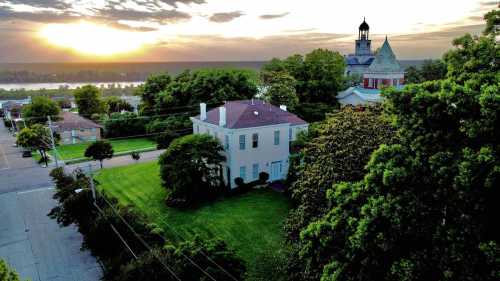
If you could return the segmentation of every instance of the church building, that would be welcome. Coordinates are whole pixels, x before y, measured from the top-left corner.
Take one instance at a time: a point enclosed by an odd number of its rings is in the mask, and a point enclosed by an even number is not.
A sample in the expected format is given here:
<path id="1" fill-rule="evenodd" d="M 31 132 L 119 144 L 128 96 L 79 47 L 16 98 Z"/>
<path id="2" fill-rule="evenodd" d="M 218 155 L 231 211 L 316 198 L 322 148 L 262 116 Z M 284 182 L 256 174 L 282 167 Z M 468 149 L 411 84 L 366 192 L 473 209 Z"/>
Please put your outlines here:
<path id="1" fill-rule="evenodd" d="M 346 62 L 347 66 L 346 75 L 350 75 L 355 74 L 362 75 L 368 68 L 371 64 L 375 58 L 375 56 L 371 49 L 371 41 L 369 38 L 369 26 L 364 19 L 359 27 L 358 38 L 355 42 L 355 54 L 349 54 L 346 58 Z"/>
<path id="2" fill-rule="evenodd" d="M 346 57 L 347 63 L 347 68 L 346 75 L 358 74 L 362 76 L 362 81 L 361 85 L 351 87 L 337 95 L 337 99 L 341 105 L 361 106 L 379 103 L 382 99 L 380 92 L 382 87 L 387 87 L 391 86 L 399 88 L 404 87 L 404 70 L 400 65 L 389 43 L 387 36 L 382 46 L 375 55 L 371 51 L 371 40 L 369 40 L 369 27 L 364 20 L 359 29 L 359 37 L 356 41 L 356 51 L 354 55 L 350 55 Z"/>

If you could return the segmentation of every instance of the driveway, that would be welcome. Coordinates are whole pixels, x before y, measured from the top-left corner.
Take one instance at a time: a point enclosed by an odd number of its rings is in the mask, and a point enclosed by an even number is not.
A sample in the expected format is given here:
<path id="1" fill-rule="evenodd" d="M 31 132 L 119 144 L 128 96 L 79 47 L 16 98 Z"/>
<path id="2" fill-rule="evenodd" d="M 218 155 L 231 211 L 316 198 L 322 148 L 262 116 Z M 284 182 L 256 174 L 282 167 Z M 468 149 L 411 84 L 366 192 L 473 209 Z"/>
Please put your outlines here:
<path id="1" fill-rule="evenodd" d="M 13 192 L 0 195 L 0 253 L 0 258 L 5 259 L 21 276 L 23 280 L 27 278 L 33 281 L 96 281 L 100 279 L 101 270 L 94 257 L 87 251 L 83 252 L 80 250 L 82 239 L 75 226 L 61 228 L 55 221 L 49 218 L 47 214 L 57 203 L 52 199 L 53 189 L 42 189 L 20 192 Z"/>

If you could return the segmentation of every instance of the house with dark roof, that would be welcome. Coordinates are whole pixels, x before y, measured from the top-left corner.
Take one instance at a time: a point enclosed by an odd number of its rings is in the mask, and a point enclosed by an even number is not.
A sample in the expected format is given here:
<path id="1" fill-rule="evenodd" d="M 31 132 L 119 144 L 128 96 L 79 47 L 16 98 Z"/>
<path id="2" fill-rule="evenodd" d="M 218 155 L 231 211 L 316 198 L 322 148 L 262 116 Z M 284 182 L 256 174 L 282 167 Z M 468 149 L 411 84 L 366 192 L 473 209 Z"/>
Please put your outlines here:
<path id="1" fill-rule="evenodd" d="M 54 122 L 53 125 L 55 132 L 59 133 L 61 137 L 61 144 L 74 144 L 83 142 L 96 141 L 101 139 L 101 132 L 103 127 L 96 123 L 77 114 L 70 112 L 63 112 L 60 117 L 60 121 Z"/>
<path id="2" fill-rule="evenodd" d="M 261 172 L 268 172 L 270 181 L 285 179 L 289 168 L 290 142 L 296 139 L 299 132 L 308 129 L 308 123 L 298 117 L 294 114 L 287 111 L 286 105 L 278 107 L 261 100 L 241 100 L 239 101 L 230 101 L 219 107 L 207 111 L 206 103 L 200 104 L 200 115 L 191 118 L 193 125 L 193 134 L 210 134 L 219 140 L 223 145 L 226 158 L 223 175 L 225 183 L 232 187 L 236 186 L 234 180 L 240 176 L 247 183 L 258 179 Z"/>

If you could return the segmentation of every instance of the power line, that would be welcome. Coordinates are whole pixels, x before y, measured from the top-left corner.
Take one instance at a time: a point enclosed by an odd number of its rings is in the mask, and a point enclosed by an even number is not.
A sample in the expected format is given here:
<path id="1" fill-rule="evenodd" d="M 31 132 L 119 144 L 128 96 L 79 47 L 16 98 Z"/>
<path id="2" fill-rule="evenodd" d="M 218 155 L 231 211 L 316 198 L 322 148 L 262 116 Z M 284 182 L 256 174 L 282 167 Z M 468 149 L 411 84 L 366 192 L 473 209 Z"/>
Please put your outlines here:
<path id="1" fill-rule="evenodd" d="M 98 190 L 95 191 L 99 194 L 100 194 L 103 199 L 113 211 L 122 221 L 134 234 L 144 245 L 146 247 L 150 249 L 148 244 L 144 241 L 140 235 L 136 233 L 132 226 L 121 216 L 111 203 L 107 200 L 105 196 L 101 194 Z M 218 281 L 216 279 L 207 272 L 199 265 L 181 251 L 180 250 L 181 255 L 185 258 L 198 269 L 209 278 L 214 281 Z"/>
<path id="2" fill-rule="evenodd" d="M 142 238 L 133 228 L 117 211 L 113 206 L 106 198 L 106 197 L 101 194 L 101 198 L 106 202 L 113 212 L 127 227 L 141 243 L 163 266 L 176 280 L 181 281 L 181 280 L 173 270 L 155 253 L 150 245 L 146 242 Z M 89 170 L 92 192 L 94 200 L 94 204 L 98 210 L 100 210 L 101 214 L 104 216 L 102 209 L 98 206 L 97 202 L 96 197 L 99 193 L 95 187 L 92 172 L 91 165 Z M 111 227 L 115 230 L 114 226 L 110 223 Z M 134 253 L 134 256 L 137 260 L 137 257 Z M 118 231 L 115 232 L 119 235 Z"/>
<path id="3" fill-rule="evenodd" d="M 200 249 L 200 253 L 209 261 L 217 267 L 227 275 L 227 276 L 236 281 L 238 281 L 238 279 L 231 274 L 221 266 L 217 263 L 205 253 L 203 251 L 201 247 Z M 158 216 L 171 231 L 179 238 L 183 241 L 185 242 L 186 240 L 172 227 L 168 224 L 164 218 L 161 218 L 161 216 Z M 157 215 L 160 215 L 159 211 L 152 209 Z M 165 237 L 160 235 L 161 237 L 164 241 L 168 241 Z"/>

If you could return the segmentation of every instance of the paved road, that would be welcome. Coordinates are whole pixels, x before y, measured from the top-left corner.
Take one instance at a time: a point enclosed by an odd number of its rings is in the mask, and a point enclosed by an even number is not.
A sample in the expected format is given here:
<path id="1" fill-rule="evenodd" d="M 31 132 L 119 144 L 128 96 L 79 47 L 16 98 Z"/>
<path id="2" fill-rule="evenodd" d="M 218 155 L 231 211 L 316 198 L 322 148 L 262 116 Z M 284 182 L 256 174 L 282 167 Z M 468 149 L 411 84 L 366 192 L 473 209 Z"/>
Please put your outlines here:
<path id="1" fill-rule="evenodd" d="M 57 223 L 46 215 L 56 203 L 52 198 L 53 190 L 48 188 L 21 192 L 13 192 L 0 195 L 0 253 L 0 258 L 4 259 L 20 274 L 23 279 L 27 278 L 33 281 L 98 281 L 101 275 L 101 270 L 96 261 L 89 253 L 80 251 L 82 239 L 75 226 L 61 228 Z"/>
<path id="2" fill-rule="evenodd" d="M 1 121 L 0 123 L 0 194 L 15 191 L 23 191 L 45 187 L 52 185 L 49 175 L 50 169 L 41 167 L 31 158 L 21 158 L 21 148 L 14 147 L 15 143 L 15 139 L 7 130 Z"/>
<path id="3" fill-rule="evenodd" d="M 46 216 L 57 203 L 52 199 L 53 189 L 47 188 L 53 185 L 49 176 L 50 168 L 42 168 L 31 158 L 21 158 L 21 148 L 14 147 L 15 140 L 0 122 L 0 258 L 5 259 L 22 277 L 35 281 L 97 281 L 101 275 L 100 268 L 95 259 L 87 252 L 80 251 L 82 237 L 74 226 L 62 228 L 55 221 Z"/>
<path id="4" fill-rule="evenodd" d="M 125 155 L 123 156 L 119 156 L 108 160 L 104 160 L 103 164 L 103 168 L 108 168 L 128 165 L 137 163 L 132 159 L 130 155 Z M 67 172 L 71 172 L 78 168 L 82 169 L 82 170 L 87 172 L 89 169 L 89 164 L 91 164 L 93 170 L 100 169 L 100 165 L 98 161 L 91 161 L 87 162 L 69 165 L 65 166 Z M 159 157 L 165 150 L 155 150 L 157 151 L 152 151 L 140 153 L 141 157 L 139 163 L 152 161 L 158 159 Z"/>

